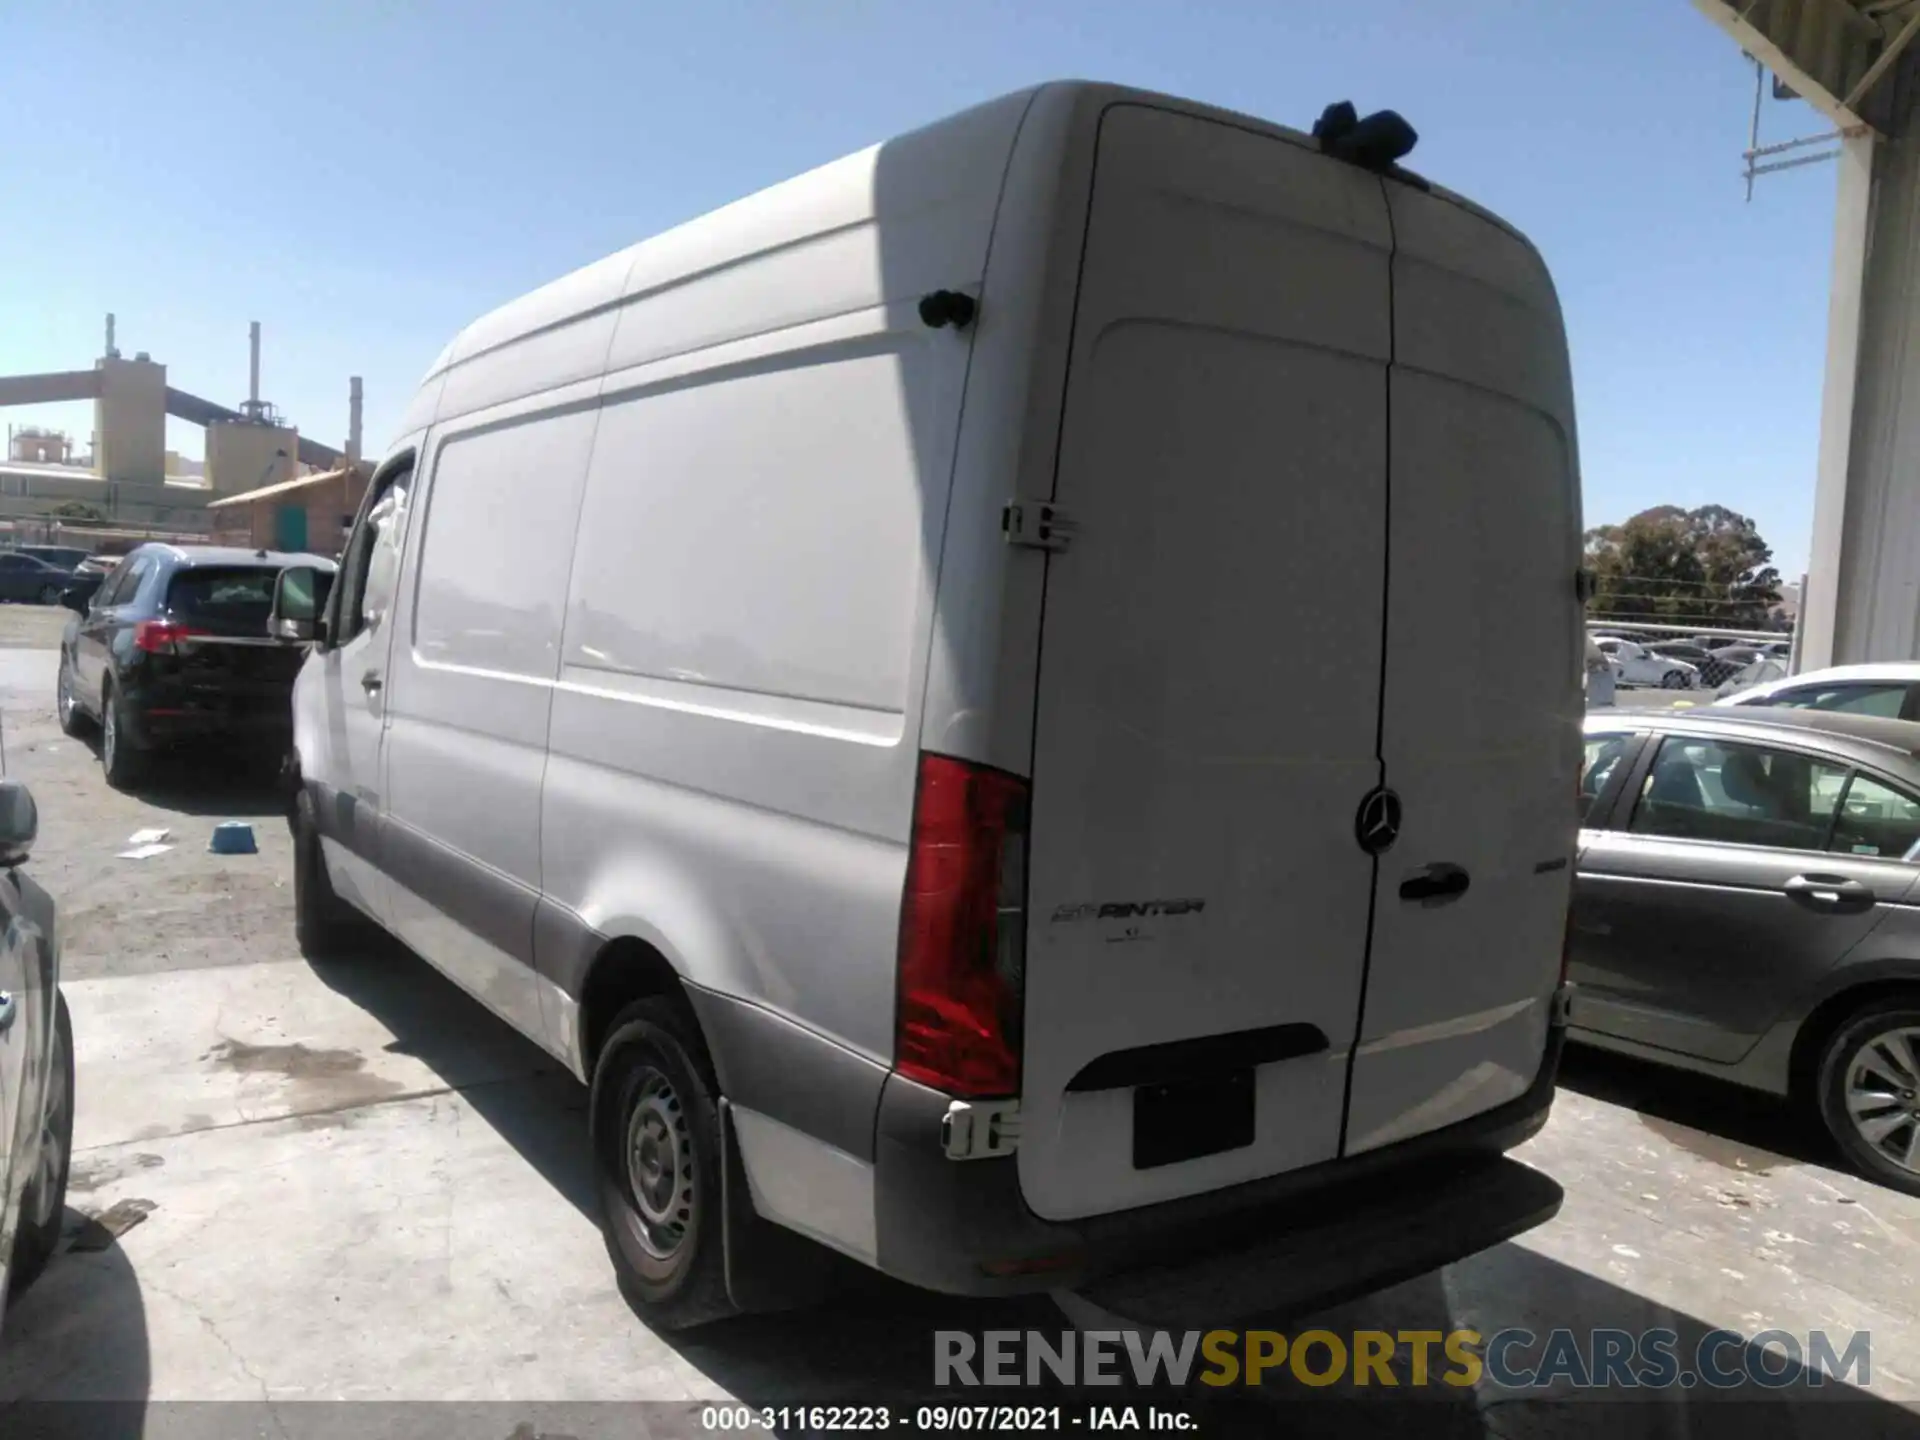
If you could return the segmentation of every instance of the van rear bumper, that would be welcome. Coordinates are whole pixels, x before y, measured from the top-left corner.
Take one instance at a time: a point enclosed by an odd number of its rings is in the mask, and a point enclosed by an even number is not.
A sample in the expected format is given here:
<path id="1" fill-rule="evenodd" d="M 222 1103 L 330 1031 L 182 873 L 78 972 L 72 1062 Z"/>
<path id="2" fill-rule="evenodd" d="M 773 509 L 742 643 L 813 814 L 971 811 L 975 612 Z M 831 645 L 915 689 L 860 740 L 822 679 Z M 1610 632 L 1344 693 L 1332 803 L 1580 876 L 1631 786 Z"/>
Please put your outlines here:
<path id="1" fill-rule="evenodd" d="M 1216 1192 L 1070 1223 L 1045 1222 L 1025 1207 L 1015 1158 L 953 1161 L 943 1151 L 939 1134 L 950 1098 L 892 1074 L 886 1079 L 877 1119 L 874 1184 L 877 1267 L 903 1281 L 948 1293 L 979 1296 L 1068 1289 L 1111 1313 L 1146 1323 L 1171 1322 L 1117 1307 L 1175 1312 L 1187 1296 L 1207 1297 L 1208 1324 L 1223 1324 L 1260 1314 L 1299 1313 L 1384 1287 L 1499 1243 L 1553 1217 L 1562 1199 L 1557 1184 L 1503 1155 L 1539 1131 L 1549 1116 L 1565 1030 L 1554 1025 L 1539 1073 L 1528 1091 L 1509 1103 L 1455 1125 L 1378 1150 Z"/>

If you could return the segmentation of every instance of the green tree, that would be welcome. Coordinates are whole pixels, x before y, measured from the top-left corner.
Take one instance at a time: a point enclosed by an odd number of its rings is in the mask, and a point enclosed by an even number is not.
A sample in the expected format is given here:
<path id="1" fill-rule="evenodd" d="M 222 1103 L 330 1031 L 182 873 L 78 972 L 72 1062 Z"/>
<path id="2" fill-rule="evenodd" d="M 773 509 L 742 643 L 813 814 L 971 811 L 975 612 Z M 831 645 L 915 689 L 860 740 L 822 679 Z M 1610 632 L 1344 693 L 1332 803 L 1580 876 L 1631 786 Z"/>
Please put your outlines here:
<path id="1" fill-rule="evenodd" d="M 105 512 L 99 508 L 85 502 L 69 500 L 53 507 L 48 513 L 51 518 L 84 522 L 104 522 L 108 518 Z"/>
<path id="2" fill-rule="evenodd" d="M 1636 514 L 1622 524 L 1596 527 L 1586 534 L 1587 563 L 1597 582 L 1589 613 L 1597 617 L 1692 626 L 1753 629 L 1767 626 L 1770 607 L 1779 603 L 1780 574 L 1772 564 L 1772 553 L 1750 518 L 1722 506 L 1710 505 L 1691 510 L 1665 505 Z"/>

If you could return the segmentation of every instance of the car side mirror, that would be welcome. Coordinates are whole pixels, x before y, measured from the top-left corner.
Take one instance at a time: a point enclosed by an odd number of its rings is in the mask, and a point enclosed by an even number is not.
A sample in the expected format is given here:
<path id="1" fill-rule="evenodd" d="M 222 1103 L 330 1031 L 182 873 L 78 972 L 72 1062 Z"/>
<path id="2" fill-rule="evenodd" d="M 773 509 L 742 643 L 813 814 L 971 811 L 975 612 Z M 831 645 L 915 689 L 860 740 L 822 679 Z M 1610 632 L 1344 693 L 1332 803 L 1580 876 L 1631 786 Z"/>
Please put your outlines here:
<path id="1" fill-rule="evenodd" d="M 282 571 L 276 579 L 273 602 L 268 623 L 268 632 L 273 638 L 290 643 L 324 642 L 324 622 L 321 612 L 331 588 L 332 577 L 311 566 L 295 566 Z"/>
<path id="2" fill-rule="evenodd" d="M 37 836 L 37 807 L 30 790 L 22 782 L 0 779 L 0 867 L 11 868 L 26 863 Z"/>
<path id="3" fill-rule="evenodd" d="M 87 587 L 83 585 L 70 585 L 62 590 L 60 603 L 66 608 L 80 615 L 84 616 L 90 612 L 92 596 L 97 593 L 98 587 Z"/>

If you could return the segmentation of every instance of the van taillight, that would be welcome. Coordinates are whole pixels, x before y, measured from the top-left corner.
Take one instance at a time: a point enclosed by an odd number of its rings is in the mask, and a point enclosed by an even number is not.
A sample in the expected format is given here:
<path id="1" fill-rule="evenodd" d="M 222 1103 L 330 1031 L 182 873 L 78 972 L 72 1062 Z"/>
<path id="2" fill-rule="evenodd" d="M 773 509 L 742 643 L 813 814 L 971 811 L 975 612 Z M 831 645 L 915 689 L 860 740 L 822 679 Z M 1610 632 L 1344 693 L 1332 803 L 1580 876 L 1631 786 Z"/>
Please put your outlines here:
<path id="1" fill-rule="evenodd" d="M 1011 775 L 931 753 L 921 757 L 900 935 L 895 1067 L 907 1078 L 958 1097 L 1010 1096 L 1018 1093 L 1024 958 L 1027 784 Z"/>

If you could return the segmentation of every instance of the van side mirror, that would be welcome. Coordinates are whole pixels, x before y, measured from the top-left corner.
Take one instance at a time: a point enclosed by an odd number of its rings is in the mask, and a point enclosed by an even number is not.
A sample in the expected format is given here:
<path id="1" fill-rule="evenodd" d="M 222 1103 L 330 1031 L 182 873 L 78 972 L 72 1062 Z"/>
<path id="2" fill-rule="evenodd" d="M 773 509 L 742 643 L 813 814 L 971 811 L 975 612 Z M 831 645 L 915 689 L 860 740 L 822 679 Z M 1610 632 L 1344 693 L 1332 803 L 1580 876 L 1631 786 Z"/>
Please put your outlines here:
<path id="1" fill-rule="evenodd" d="M 0 780 L 0 868 L 13 868 L 26 862 L 37 837 L 37 807 L 29 788 L 19 781 Z"/>
<path id="2" fill-rule="evenodd" d="M 311 566 L 295 566 L 282 571 L 276 579 L 273 601 L 268 623 L 268 632 L 273 638 L 291 643 L 324 641 L 324 623 L 322 612 L 334 577 Z"/>
<path id="3" fill-rule="evenodd" d="M 98 585 L 72 584 L 63 589 L 60 602 L 64 607 L 84 617 L 90 612 L 91 598 L 98 590 Z"/>

